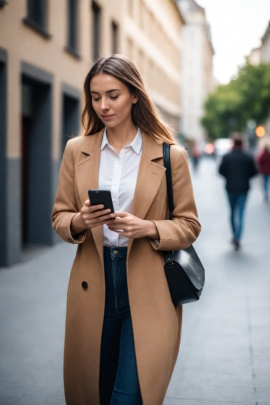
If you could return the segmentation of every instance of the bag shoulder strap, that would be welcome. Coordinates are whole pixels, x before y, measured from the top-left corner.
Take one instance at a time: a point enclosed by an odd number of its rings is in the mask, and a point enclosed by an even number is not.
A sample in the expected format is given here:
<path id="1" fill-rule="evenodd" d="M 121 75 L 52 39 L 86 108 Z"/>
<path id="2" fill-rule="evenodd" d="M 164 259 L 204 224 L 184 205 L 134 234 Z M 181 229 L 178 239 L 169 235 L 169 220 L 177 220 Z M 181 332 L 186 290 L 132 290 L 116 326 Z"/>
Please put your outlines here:
<path id="1" fill-rule="evenodd" d="M 166 169 L 166 173 L 167 191 L 169 210 L 169 215 L 170 221 L 173 217 L 173 212 L 174 208 L 173 199 L 172 177 L 171 174 L 170 155 L 170 145 L 166 143 L 163 143 L 163 154 L 164 166 Z"/>

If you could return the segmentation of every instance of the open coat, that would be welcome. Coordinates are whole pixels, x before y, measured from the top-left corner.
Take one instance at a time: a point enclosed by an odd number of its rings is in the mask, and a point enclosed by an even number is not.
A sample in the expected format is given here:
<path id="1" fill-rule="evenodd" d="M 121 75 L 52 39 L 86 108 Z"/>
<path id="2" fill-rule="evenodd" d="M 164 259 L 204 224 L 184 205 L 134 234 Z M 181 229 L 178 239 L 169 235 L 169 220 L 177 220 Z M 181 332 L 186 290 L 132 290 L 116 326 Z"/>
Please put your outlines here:
<path id="1" fill-rule="evenodd" d="M 174 198 L 174 220 L 168 220 L 167 196 L 165 170 L 163 163 L 162 145 L 157 143 L 151 136 L 143 133 L 143 142 L 142 153 L 131 213 L 143 219 L 152 220 L 156 225 L 160 238 L 159 246 L 149 238 L 129 239 L 127 258 L 127 277 L 130 306 L 140 387 L 144 405 L 162 405 L 179 350 L 182 316 L 182 306 L 175 309 L 172 303 L 164 272 L 163 250 L 175 250 L 187 247 L 194 242 L 200 231 L 189 171 L 186 152 L 182 147 L 171 146 L 171 162 Z M 99 405 L 99 372 L 101 340 L 105 300 L 105 288 L 103 254 L 103 230 L 102 226 L 84 232 L 76 238 L 72 236 L 70 227 L 72 218 L 81 208 L 88 196 L 88 189 L 98 188 L 98 176 L 101 145 L 103 130 L 94 135 L 77 137 L 68 142 L 64 154 L 59 177 L 59 183 L 52 216 L 53 226 L 60 237 L 67 242 L 79 244 L 71 272 L 67 298 L 66 326 L 64 360 L 64 378 L 66 402 L 69 405 Z M 88 289 L 82 289 L 82 281 L 87 281 Z"/>

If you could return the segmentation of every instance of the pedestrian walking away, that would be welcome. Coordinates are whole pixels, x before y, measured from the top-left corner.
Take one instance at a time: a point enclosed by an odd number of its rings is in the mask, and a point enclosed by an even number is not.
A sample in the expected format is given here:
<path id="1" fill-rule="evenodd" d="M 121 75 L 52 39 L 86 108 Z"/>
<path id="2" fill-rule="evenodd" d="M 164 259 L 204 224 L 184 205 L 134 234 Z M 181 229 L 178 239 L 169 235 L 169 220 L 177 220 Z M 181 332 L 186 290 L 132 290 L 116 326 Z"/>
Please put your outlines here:
<path id="1" fill-rule="evenodd" d="M 169 129 L 158 116 L 154 106 L 146 92 L 140 75 L 134 64 L 126 57 L 118 54 L 97 60 L 87 74 L 84 84 L 85 105 L 82 115 L 84 134 L 67 142 L 60 171 L 58 188 L 52 215 L 53 228 L 67 242 L 79 244 L 71 272 L 67 300 L 64 364 L 65 397 L 67 405 L 140 405 L 162 405 L 178 353 L 181 329 L 182 307 L 173 307 L 165 275 L 163 251 L 185 248 L 192 244 L 200 233 L 200 226 L 197 216 L 186 152 L 176 141 Z M 163 142 L 171 143 L 171 160 L 175 205 L 173 221 L 169 220 L 166 183 L 162 146 Z M 111 191 L 114 212 L 104 208 L 103 204 L 93 205 L 88 197 L 88 189 L 106 189 Z"/>
<path id="2" fill-rule="evenodd" d="M 79 245 L 71 272 L 67 298 L 64 362 L 64 379 L 66 403 L 70 405 L 162 405 L 179 350 L 182 316 L 182 307 L 173 307 L 164 271 L 164 251 L 172 251 L 188 247 L 195 241 L 200 232 L 186 152 L 177 142 L 170 130 L 159 117 L 146 91 L 141 77 L 135 66 L 126 56 L 112 55 L 97 60 L 87 74 L 84 84 L 85 104 L 82 115 L 84 134 L 68 141 L 64 153 L 59 176 L 59 182 L 52 215 L 53 228 L 64 241 Z M 165 170 L 163 163 L 163 142 L 171 144 L 171 163 L 174 200 L 173 220 L 169 219 Z M 94 201 L 88 198 L 88 190 L 110 190 L 114 210 L 107 209 L 104 204 L 94 205 Z"/>
<path id="3" fill-rule="evenodd" d="M 194 173 L 195 172 L 198 170 L 199 161 L 200 161 L 201 154 L 195 141 L 194 141 L 192 146 L 191 149 L 191 157 L 193 169 Z"/>
<path id="4" fill-rule="evenodd" d="M 232 232 L 232 242 L 236 250 L 239 250 L 240 246 L 240 242 L 243 230 L 244 214 L 248 193 L 250 187 L 249 180 L 257 174 L 257 169 L 253 158 L 243 150 L 243 139 L 236 133 L 233 140 L 233 147 L 232 151 L 224 155 L 224 156 L 219 167 L 219 173 L 226 178 L 226 188 L 230 210 L 230 221 Z"/>
<path id="5" fill-rule="evenodd" d="M 262 174 L 263 182 L 264 200 L 267 201 L 269 200 L 269 192 L 270 172 L 270 138 L 265 138 L 264 143 L 263 149 L 259 155 L 257 159 L 257 163 L 259 168 L 260 173 Z"/>

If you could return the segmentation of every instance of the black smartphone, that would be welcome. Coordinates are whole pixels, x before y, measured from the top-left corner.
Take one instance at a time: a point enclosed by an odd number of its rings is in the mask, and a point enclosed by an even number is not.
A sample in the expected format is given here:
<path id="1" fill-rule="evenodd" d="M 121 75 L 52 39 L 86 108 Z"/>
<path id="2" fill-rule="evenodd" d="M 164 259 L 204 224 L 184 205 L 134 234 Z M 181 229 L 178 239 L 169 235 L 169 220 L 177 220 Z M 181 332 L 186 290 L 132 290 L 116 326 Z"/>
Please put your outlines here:
<path id="1" fill-rule="evenodd" d="M 97 205 L 102 204 L 104 205 L 104 209 L 111 209 L 111 213 L 115 212 L 114 211 L 113 202 L 112 203 L 111 190 L 91 189 L 87 191 L 89 192 L 88 193 L 91 205 Z"/>

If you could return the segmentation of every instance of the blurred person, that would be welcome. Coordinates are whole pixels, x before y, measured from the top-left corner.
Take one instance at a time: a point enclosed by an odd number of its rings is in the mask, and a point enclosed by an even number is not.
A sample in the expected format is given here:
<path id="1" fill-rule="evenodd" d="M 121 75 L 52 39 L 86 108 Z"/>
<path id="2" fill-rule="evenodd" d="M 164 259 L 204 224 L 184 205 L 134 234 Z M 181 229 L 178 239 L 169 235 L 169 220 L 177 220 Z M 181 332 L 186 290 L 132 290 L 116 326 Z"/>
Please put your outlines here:
<path id="1" fill-rule="evenodd" d="M 189 247 L 199 234 L 200 230 L 189 171 L 186 151 L 178 146 L 168 127 L 161 121 L 146 91 L 140 75 L 134 64 L 127 58 L 121 55 L 112 55 L 97 60 L 88 72 L 84 84 L 85 105 L 82 115 L 85 134 L 67 142 L 59 175 L 59 182 L 52 215 L 53 228 L 64 241 L 78 245 L 68 287 L 64 363 L 64 377 L 66 404 L 71 405 L 157 405 L 162 404 L 174 367 L 179 349 L 182 318 L 182 306 L 175 308 L 172 303 L 164 271 L 164 252 Z M 168 214 L 166 181 L 162 147 L 163 141 L 171 144 L 171 162 L 175 209 L 173 219 L 169 221 Z M 90 188 L 111 189 L 115 212 L 91 204 L 87 194 Z"/>
<path id="2" fill-rule="evenodd" d="M 219 167 L 219 173 L 226 178 L 226 190 L 227 192 L 230 210 L 230 222 L 233 236 L 232 241 L 236 251 L 240 249 L 240 240 L 242 235 L 244 216 L 244 212 L 246 204 L 248 193 L 250 187 L 249 180 L 258 173 L 254 160 L 254 159 L 243 150 L 243 141 L 239 134 L 234 134 L 233 147 L 232 151 L 224 155 L 224 156 Z"/>
<path id="3" fill-rule="evenodd" d="M 257 158 L 257 162 L 259 169 L 260 173 L 262 174 L 263 182 L 264 199 L 267 201 L 269 200 L 269 191 L 270 171 L 270 139 L 266 138 L 264 141 L 263 149 Z"/>
<path id="4" fill-rule="evenodd" d="M 195 141 L 192 145 L 191 150 L 191 159 L 193 167 L 194 172 L 196 172 L 198 168 L 200 157 L 201 155 L 197 145 Z"/>

